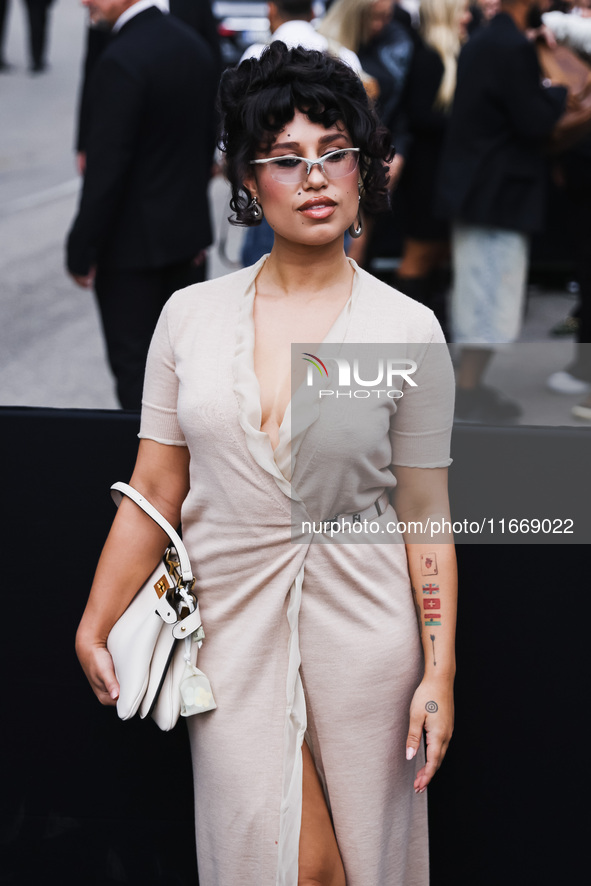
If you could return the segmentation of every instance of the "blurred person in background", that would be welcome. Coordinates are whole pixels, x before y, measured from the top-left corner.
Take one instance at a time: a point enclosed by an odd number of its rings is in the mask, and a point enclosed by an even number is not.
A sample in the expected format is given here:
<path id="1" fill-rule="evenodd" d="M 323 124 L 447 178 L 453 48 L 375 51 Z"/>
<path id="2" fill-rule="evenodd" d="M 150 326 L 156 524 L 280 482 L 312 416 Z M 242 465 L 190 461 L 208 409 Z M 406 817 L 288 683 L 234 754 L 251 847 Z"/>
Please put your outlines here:
<path id="1" fill-rule="evenodd" d="M 347 63 L 359 76 L 363 75 L 360 62 L 356 54 L 335 40 L 329 40 L 317 31 L 312 22 L 314 17 L 313 0 L 274 0 L 268 4 L 268 15 L 271 38 L 270 43 L 280 39 L 288 48 L 300 46 L 305 49 L 327 52 Z M 241 262 L 245 267 L 252 265 L 272 249 L 274 241 L 274 232 L 264 217 L 258 225 L 247 228 L 242 244 L 240 256 Z M 252 58 L 258 59 L 269 43 L 255 43 L 246 49 L 240 61 Z"/>
<path id="2" fill-rule="evenodd" d="M 312 23 L 314 18 L 313 0 L 272 0 L 268 5 L 268 16 L 271 41 L 280 40 L 290 48 L 297 46 L 304 48 L 327 52 L 344 61 L 361 76 L 362 71 L 360 62 L 355 52 L 333 40 L 330 41 L 317 30 Z M 255 43 L 246 49 L 240 61 L 250 58 L 259 58 L 268 43 Z"/>
<path id="3" fill-rule="evenodd" d="M 404 104 L 411 140 L 398 190 L 396 210 L 400 212 L 404 237 L 402 258 L 398 271 L 398 287 L 408 295 L 432 308 L 445 332 L 446 328 L 445 290 L 439 274 L 449 261 L 449 224 L 434 215 L 434 205 L 439 165 L 456 86 L 457 62 L 461 46 L 467 35 L 466 29 L 471 17 L 466 0 L 422 0 L 420 8 L 420 34 L 411 64 Z"/>
<path id="4" fill-rule="evenodd" d="M 525 36 L 533 0 L 503 0 L 500 13 L 466 43 L 459 57 L 456 92 L 441 163 L 438 199 L 440 210 L 452 223 L 453 282 L 451 303 L 453 340 L 462 345 L 457 376 L 456 418 L 466 421 L 512 422 L 522 413 L 518 405 L 481 382 L 498 343 L 514 342 L 520 333 L 528 268 L 530 235 L 544 225 L 546 173 L 545 145 L 566 107 L 567 88 L 542 85 L 542 75 L 535 48 Z"/>
<path id="5" fill-rule="evenodd" d="M 554 157 L 552 168 L 552 184 L 566 199 L 566 212 L 562 224 L 568 228 L 570 252 L 579 289 L 577 305 L 571 314 L 550 330 L 553 335 L 575 333 L 576 341 L 573 358 L 565 368 L 553 372 L 547 379 L 547 387 L 555 393 L 569 395 L 582 395 L 591 393 L 591 252 L 589 248 L 591 241 L 591 136 L 582 133 L 570 147 Z M 551 47 L 557 44 L 566 46 L 589 64 L 591 57 L 591 19 L 585 14 L 588 10 L 570 3 L 553 3 L 549 0 L 537 0 L 532 9 L 529 19 L 530 30 L 527 36 L 543 35 Z M 591 417 L 587 400 L 571 409 L 576 418 L 587 420 Z"/>
<path id="6" fill-rule="evenodd" d="M 390 167 L 389 187 L 393 191 L 399 179 L 409 147 L 409 137 L 407 125 L 402 112 L 402 100 L 411 65 L 416 38 L 411 23 L 411 16 L 393 0 L 334 0 L 319 27 L 321 33 L 356 52 L 364 72 L 375 80 L 378 90 L 375 106 L 380 119 L 391 132 L 396 153 Z M 366 264 L 376 220 L 365 213 L 363 219 L 365 227 L 363 235 L 351 243 L 347 251 L 361 266 Z"/>
<path id="7" fill-rule="evenodd" d="M 12 67 L 5 58 L 4 52 L 4 48 L 8 7 L 8 0 L 0 0 L 0 73 L 9 71 Z"/>
<path id="8" fill-rule="evenodd" d="M 49 18 L 49 8 L 54 0 L 24 0 L 27 12 L 30 67 L 31 73 L 41 73 L 47 69 L 47 42 Z"/>
<path id="9" fill-rule="evenodd" d="M 576 320 L 575 331 L 576 340 L 573 357 L 567 366 L 552 373 L 546 380 L 547 387 L 555 393 L 569 395 L 583 395 L 591 392 L 591 136 L 587 136 L 569 150 L 560 155 L 555 162 L 554 177 L 567 199 L 567 216 L 565 220 L 570 234 L 569 240 L 575 273 L 579 288 L 577 306 L 571 317 Z M 575 417 L 591 419 L 590 404 L 585 406 L 583 415 L 577 405 L 572 410 Z"/>
<path id="10" fill-rule="evenodd" d="M 90 18 L 87 30 L 85 55 L 83 63 L 83 74 L 79 92 L 76 144 L 77 157 L 76 162 L 79 173 L 83 175 L 85 164 L 85 155 L 90 113 L 89 102 L 89 89 L 93 71 L 101 54 L 111 40 L 111 30 L 99 21 L 94 26 Z M 223 68 L 220 42 L 216 21 L 213 14 L 210 0 L 153 0 L 153 5 L 157 6 L 165 13 L 170 13 L 195 30 L 207 43 L 213 55 L 216 72 L 216 80 L 219 80 Z"/>
<path id="11" fill-rule="evenodd" d="M 83 0 L 94 23 L 105 23 L 115 35 L 96 63 L 89 94 L 90 117 L 83 188 L 78 213 L 67 240 L 67 267 L 75 282 L 86 289 L 94 285 L 106 341 L 110 365 L 117 382 L 117 392 L 122 408 L 140 409 L 145 363 L 149 345 L 161 309 L 173 291 L 205 279 L 205 250 L 212 240 L 207 190 L 215 144 L 215 62 L 207 43 L 175 17 L 166 15 L 149 0 Z"/>
<path id="12" fill-rule="evenodd" d="M 375 79 L 378 85 L 376 108 L 381 120 L 396 137 L 399 126 L 398 115 L 403 92 L 413 53 L 414 41 L 409 14 L 400 8 L 394 0 L 335 0 L 319 26 L 319 31 L 326 36 L 353 50 L 358 55 L 363 71 Z M 395 143 L 396 151 L 403 155 L 403 143 Z"/>
<path id="13" fill-rule="evenodd" d="M 49 8 L 54 0 L 24 0 L 26 16 L 27 44 L 27 50 L 29 58 L 29 71 L 36 74 L 41 73 L 47 69 L 47 40 L 49 20 Z M 9 4 L 9 0 L 0 0 L 0 72 L 9 72 L 12 67 L 5 58 L 4 47 Z"/>
<path id="14" fill-rule="evenodd" d="M 587 137 L 582 142 L 563 154 L 557 162 L 556 173 L 560 178 L 568 203 L 568 222 L 571 234 L 570 240 L 579 293 L 577 312 L 576 340 L 573 357 L 567 366 L 550 374 L 546 383 L 548 388 L 557 394 L 582 395 L 591 393 L 591 137 Z M 572 411 L 577 418 L 591 418 L 591 415 L 581 415 L 576 405 Z"/>
<path id="15" fill-rule="evenodd" d="M 475 5 L 479 7 L 482 13 L 483 18 L 488 24 L 500 10 L 501 0 L 477 0 Z"/>
<path id="16" fill-rule="evenodd" d="M 468 35 L 472 35 L 479 28 L 487 26 L 492 19 L 500 10 L 500 0 L 477 0 L 470 5 L 471 20 L 467 26 Z"/>
<path id="17" fill-rule="evenodd" d="M 582 395 L 591 392 L 591 144 L 591 136 L 587 136 L 559 157 L 555 165 L 554 178 L 563 188 L 568 201 L 568 219 L 575 269 L 575 276 L 579 286 L 577 305 L 570 315 L 550 330 L 555 335 L 575 333 L 576 343 L 573 358 L 567 366 L 551 374 L 547 380 L 547 386 L 555 393 L 570 395 Z M 562 3 L 553 5 L 553 10 L 541 10 L 544 26 L 550 30 L 559 44 L 567 46 L 589 63 L 591 59 L 591 19 L 587 8 Z M 591 420 L 591 402 L 589 398 L 573 408 L 572 412 L 578 419 Z"/>

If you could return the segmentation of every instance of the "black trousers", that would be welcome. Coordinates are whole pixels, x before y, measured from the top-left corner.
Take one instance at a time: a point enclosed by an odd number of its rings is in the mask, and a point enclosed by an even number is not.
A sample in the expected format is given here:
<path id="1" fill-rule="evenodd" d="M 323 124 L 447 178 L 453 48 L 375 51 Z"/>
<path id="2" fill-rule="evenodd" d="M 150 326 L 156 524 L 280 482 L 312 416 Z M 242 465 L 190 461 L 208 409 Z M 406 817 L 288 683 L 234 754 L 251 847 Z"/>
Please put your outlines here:
<path id="1" fill-rule="evenodd" d="M 140 410 L 146 360 L 149 346 L 157 321 L 164 305 L 174 291 L 205 279 L 206 264 L 196 268 L 190 261 L 159 269 L 141 270 L 120 270 L 108 268 L 98 268 L 95 281 L 95 290 L 105 338 L 109 363 L 116 380 L 116 390 L 121 407 L 130 410 Z"/>
<path id="2" fill-rule="evenodd" d="M 48 13 L 50 2 L 47 0 L 25 0 L 27 11 L 29 26 L 29 46 L 32 69 L 41 69 L 45 64 L 46 60 L 45 56 L 46 52 L 47 35 Z"/>
<path id="3" fill-rule="evenodd" d="M 578 311 L 579 326 L 574 358 L 567 370 L 577 378 L 591 382 L 591 205 L 591 176 L 586 168 L 581 170 L 581 163 L 591 164 L 591 142 L 585 154 L 571 158 L 567 170 L 569 174 L 569 188 L 567 192 L 570 199 L 570 217 L 576 272 L 580 289 Z"/>
<path id="4" fill-rule="evenodd" d="M 4 38 L 6 18 L 8 4 L 8 0 L 0 0 L 0 65 L 4 64 L 6 60 L 4 58 Z"/>

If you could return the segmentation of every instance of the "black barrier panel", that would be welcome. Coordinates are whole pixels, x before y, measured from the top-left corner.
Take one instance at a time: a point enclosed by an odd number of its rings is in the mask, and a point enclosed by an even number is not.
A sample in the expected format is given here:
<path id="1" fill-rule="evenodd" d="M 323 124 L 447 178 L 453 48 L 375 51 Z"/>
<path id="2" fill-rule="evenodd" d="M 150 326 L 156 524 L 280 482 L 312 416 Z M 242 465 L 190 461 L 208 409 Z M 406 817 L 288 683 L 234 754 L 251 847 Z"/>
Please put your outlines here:
<path id="1" fill-rule="evenodd" d="M 453 432 L 452 445 L 453 464 L 449 472 L 451 510 L 456 544 L 519 545 L 587 545 L 591 540 L 591 431 L 587 428 L 547 427 L 490 428 L 474 425 L 456 425 Z M 527 556 L 533 556 L 535 551 L 528 551 Z"/>
<path id="2" fill-rule="evenodd" d="M 95 700 L 74 656 L 73 640 L 99 553 L 115 510 L 107 489 L 114 480 L 130 478 L 137 446 L 138 416 L 121 412 L 0 409 L 3 475 L 5 636 L 0 647 L 3 681 L 2 771 L 0 801 L 0 883 L 31 886 L 54 881 L 62 886 L 129 884 L 133 886 L 195 886 L 197 879 L 194 851 L 191 765 L 184 725 L 165 735 L 150 722 L 119 723 L 113 710 L 102 708 Z M 580 803 L 585 801 L 586 767 L 586 597 L 589 583 L 586 546 L 522 546 L 458 545 L 460 588 L 456 730 L 448 755 L 429 792 L 432 886 L 517 886 L 587 881 Z M 491 485 L 486 475 L 464 476 L 464 454 L 477 447 L 506 462 L 504 496 L 512 508 L 519 504 L 519 465 L 526 465 L 528 429 L 455 428 L 451 482 L 453 511 L 476 509 Z M 575 429 L 540 429 L 550 462 L 560 453 L 562 474 L 544 470 L 541 492 L 561 507 L 568 505 L 568 483 L 589 483 L 584 443 Z"/>
<path id="3" fill-rule="evenodd" d="M 87 597 L 96 562 L 115 511 L 108 489 L 113 481 L 130 477 L 137 447 L 138 415 L 115 412 L 3 409 L 0 414 L 3 461 L 3 499 L 11 577 L 5 600 L 12 601 L 4 622 L 13 624 L 1 647 L 5 705 L 2 763 L 0 883 L 28 886 L 54 882 L 64 886 L 123 884 L 150 886 L 194 886 L 197 882 L 193 820 L 191 763 L 184 722 L 171 733 L 161 733 L 152 721 L 119 722 L 114 711 L 98 705 L 74 656 L 74 635 Z"/>

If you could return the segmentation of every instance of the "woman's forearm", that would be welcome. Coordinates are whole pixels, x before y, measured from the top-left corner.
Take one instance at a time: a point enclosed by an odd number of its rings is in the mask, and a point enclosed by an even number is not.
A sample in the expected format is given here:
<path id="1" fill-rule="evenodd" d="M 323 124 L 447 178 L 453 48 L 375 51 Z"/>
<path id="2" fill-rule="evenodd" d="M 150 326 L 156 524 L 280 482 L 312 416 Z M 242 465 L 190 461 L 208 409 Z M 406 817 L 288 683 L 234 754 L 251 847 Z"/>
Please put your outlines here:
<path id="1" fill-rule="evenodd" d="M 120 689 L 106 643 L 111 629 L 156 566 L 167 545 L 167 534 L 147 515 L 130 500 L 123 498 L 99 561 L 87 604 L 76 635 L 76 651 L 81 665 L 97 697 L 102 704 L 115 705 Z M 188 451 L 183 447 L 174 447 L 142 439 L 131 483 L 175 527 L 180 521 L 181 506 L 187 492 L 189 459 Z"/>
<path id="2" fill-rule="evenodd" d="M 414 593 L 424 653 L 424 675 L 413 696 L 410 707 L 409 728 L 406 744 L 406 754 L 409 761 L 414 758 L 424 738 L 426 749 L 426 761 L 416 774 L 414 788 L 416 792 L 424 791 L 442 762 L 453 733 L 454 713 L 453 685 L 455 674 L 455 633 L 457 598 L 457 571 L 447 491 L 447 472 L 445 468 L 421 469 L 398 466 L 394 471 L 398 482 L 393 503 L 399 520 L 407 526 L 404 536 L 411 584 Z"/>
<path id="3" fill-rule="evenodd" d="M 155 568 L 165 549 L 168 541 L 166 534 L 158 525 L 129 499 L 123 498 L 100 557 L 87 604 L 77 635 L 77 645 L 84 640 L 94 642 L 105 641 L 111 628 L 130 603 L 136 593 Z M 137 461 L 130 483 L 141 492 L 175 527 L 180 521 L 180 511 L 188 486 L 188 452 L 184 448 L 168 446 L 143 439 L 140 444 Z"/>
<path id="4" fill-rule="evenodd" d="M 155 568 L 165 549 L 167 542 L 166 533 L 132 502 L 124 499 L 116 516 L 100 557 L 87 603 L 77 634 L 77 643 L 84 639 L 105 642 L 111 628 L 125 610 L 141 586 Z"/>
<path id="5" fill-rule="evenodd" d="M 407 530 L 404 535 L 409 570 L 425 657 L 425 676 L 453 682 L 455 671 L 455 635 L 457 600 L 457 569 L 447 491 L 447 469 L 421 469 L 396 467 L 395 471 L 398 481 L 393 503 L 399 520 L 405 524 Z M 440 531 L 433 533 L 436 526 Z"/>
<path id="6" fill-rule="evenodd" d="M 454 544 L 434 544 L 427 542 L 407 544 L 407 558 L 425 658 L 425 677 L 434 678 L 452 683 L 455 675 L 455 635 L 457 600 L 457 571 Z"/>
<path id="7" fill-rule="evenodd" d="M 423 792 L 441 764 L 452 736 L 454 719 L 453 685 L 455 673 L 456 571 L 455 549 L 452 543 L 437 544 L 412 542 L 407 545 L 407 554 L 412 585 L 416 602 L 424 653 L 424 675 L 414 694 L 410 709 L 409 730 L 406 743 L 408 760 L 413 760 L 424 736 L 426 747 L 426 762 L 416 774 L 414 785 L 415 793 Z"/>

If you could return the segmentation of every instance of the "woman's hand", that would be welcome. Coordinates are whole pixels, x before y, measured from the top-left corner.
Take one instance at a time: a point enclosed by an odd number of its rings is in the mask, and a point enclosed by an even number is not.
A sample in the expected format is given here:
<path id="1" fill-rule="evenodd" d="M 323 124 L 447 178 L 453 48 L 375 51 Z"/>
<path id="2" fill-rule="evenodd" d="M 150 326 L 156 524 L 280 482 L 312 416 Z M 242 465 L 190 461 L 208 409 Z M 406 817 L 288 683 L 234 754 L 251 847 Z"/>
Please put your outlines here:
<path id="1" fill-rule="evenodd" d="M 119 686 L 115 674 L 111 656 L 106 646 L 106 641 L 86 639 L 83 633 L 79 631 L 76 638 L 76 653 L 86 676 L 94 692 L 101 704 L 114 706 L 119 696 Z"/>
<path id="2" fill-rule="evenodd" d="M 410 723 L 407 741 L 407 759 L 413 759 L 419 747 L 424 728 L 426 739 L 426 749 L 427 763 L 418 771 L 414 784 L 415 792 L 423 792 L 442 763 L 453 732 L 454 711 L 453 692 L 453 683 L 443 678 L 425 677 L 419 685 L 412 699 L 410 710 Z"/>

